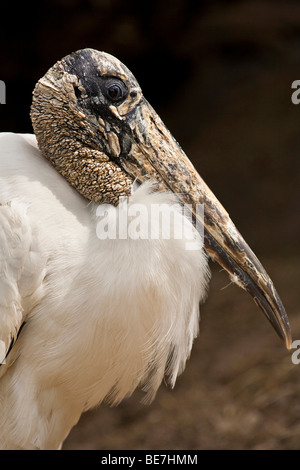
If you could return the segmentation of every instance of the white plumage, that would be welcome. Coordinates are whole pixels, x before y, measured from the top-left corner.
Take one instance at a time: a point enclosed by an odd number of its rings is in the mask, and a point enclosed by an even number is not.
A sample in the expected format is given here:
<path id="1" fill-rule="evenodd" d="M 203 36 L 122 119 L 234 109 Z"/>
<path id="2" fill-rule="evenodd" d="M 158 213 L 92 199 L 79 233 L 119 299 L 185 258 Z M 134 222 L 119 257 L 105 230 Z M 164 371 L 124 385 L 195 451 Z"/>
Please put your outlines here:
<path id="1" fill-rule="evenodd" d="M 1 229 L 0 328 L 2 341 L 9 343 L 11 333 L 15 334 L 22 323 L 26 322 L 0 373 L 4 374 L 0 381 L 0 442 L 2 448 L 34 448 L 58 448 L 83 411 L 97 404 L 105 398 L 116 404 L 140 384 L 144 386 L 151 400 L 161 382 L 170 351 L 172 356 L 168 366 L 168 375 L 173 386 L 178 373 L 182 371 L 198 329 L 198 307 L 205 294 L 208 275 L 206 257 L 202 251 L 185 250 L 185 240 L 99 240 L 96 234 L 96 204 L 89 202 L 77 193 L 42 156 L 37 148 L 35 137 L 31 135 L 2 134 L 0 138 L 0 205 Z M 144 183 L 131 195 L 129 203 L 170 203 L 170 195 L 152 192 L 150 184 Z"/>

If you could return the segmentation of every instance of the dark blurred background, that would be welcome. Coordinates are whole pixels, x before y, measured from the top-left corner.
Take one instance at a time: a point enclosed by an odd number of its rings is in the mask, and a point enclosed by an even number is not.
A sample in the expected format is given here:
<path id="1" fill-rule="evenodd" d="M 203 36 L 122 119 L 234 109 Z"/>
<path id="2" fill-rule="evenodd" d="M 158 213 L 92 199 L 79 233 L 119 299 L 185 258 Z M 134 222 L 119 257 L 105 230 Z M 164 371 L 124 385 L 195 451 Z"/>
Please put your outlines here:
<path id="1" fill-rule="evenodd" d="M 300 339 L 300 264 L 300 189 L 300 107 L 291 102 L 292 82 L 300 78 L 300 1 L 228 1 L 206 0 L 197 2 L 189 0 L 135 1 L 109 0 L 59 0 L 34 3 L 1 4 L 0 80 L 6 83 L 6 105 L 0 105 L 0 131 L 32 132 L 29 114 L 32 90 L 36 82 L 59 59 L 77 49 L 90 47 L 108 52 L 116 56 L 130 68 L 138 80 L 146 96 L 230 214 L 237 226 L 270 273 L 290 316 L 294 339 Z M 291 352 L 286 351 L 250 298 L 236 287 L 229 284 L 228 277 L 214 265 L 209 299 L 202 308 L 201 335 L 197 340 L 186 370 L 172 392 L 163 385 L 151 407 L 141 407 L 139 392 L 115 409 L 103 407 L 85 414 L 64 445 L 64 449 L 296 449 L 300 447 L 300 367 L 291 362 Z"/>

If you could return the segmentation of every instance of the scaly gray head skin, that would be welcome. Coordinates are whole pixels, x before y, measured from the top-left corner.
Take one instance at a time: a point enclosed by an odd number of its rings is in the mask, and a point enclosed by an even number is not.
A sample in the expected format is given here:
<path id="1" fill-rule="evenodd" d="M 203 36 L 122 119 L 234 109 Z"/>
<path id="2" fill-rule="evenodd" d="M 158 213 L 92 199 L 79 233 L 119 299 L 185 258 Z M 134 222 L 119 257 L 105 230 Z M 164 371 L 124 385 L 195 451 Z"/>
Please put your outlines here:
<path id="1" fill-rule="evenodd" d="M 120 196 L 130 195 L 133 180 L 141 182 L 151 179 L 155 181 L 157 190 L 172 190 L 183 204 L 204 204 L 204 243 L 207 253 L 223 267 L 238 285 L 248 291 L 260 307 L 289 349 L 292 341 L 288 319 L 280 299 L 269 276 L 235 227 L 225 210 L 201 178 L 183 151 L 143 96 L 140 87 L 132 74 L 119 60 L 108 54 L 90 49 L 84 49 L 71 54 L 55 64 L 37 84 L 34 91 L 31 115 L 34 130 L 42 153 L 77 191 L 89 200 L 117 205 Z"/>

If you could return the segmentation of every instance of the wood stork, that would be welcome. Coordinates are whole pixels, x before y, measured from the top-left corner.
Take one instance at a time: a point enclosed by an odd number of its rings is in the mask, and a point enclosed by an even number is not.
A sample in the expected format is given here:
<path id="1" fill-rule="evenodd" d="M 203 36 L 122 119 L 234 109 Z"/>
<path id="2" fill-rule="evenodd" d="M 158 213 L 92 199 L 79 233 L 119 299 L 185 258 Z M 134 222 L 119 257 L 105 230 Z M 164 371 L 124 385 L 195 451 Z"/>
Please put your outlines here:
<path id="1" fill-rule="evenodd" d="M 34 91 L 31 115 L 35 135 L 0 134 L 0 350 L 2 362 L 0 369 L 0 448 L 5 449 L 58 449 L 83 412 L 105 400 L 115 405 L 139 387 L 143 387 L 148 400 L 152 400 L 164 376 L 174 385 L 177 375 L 183 371 L 198 329 L 199 301 L 204 301 L 209 274 L 207 256 L 219 263 L 237 284 L 252 295 L 288 348 L 292 345 L 288 318 L 271 280 L 224 210 L 145 98 L 135 78 L 123 64 L 111 55 L 91 49 L 84 49 L 71 54 L 55 64 L 37 84 Z M 175 198 L 181 205 L 188 204 L 195 217 L 201 218 L 195 209 L 197 204 L 204 205 L 204 249 L 187 250 L 186 242 L 195 238 L 192 221 L 178 209 L 178 218 L 169 219 L 170 227 L 185 222 L 183 237 L 101 237 L 97 234 L 98 208 L 105 207 L 107 217 L 129 217 L 128 209 L 137 203 L 150 210 L 153 204 L 170 208 Z"/>

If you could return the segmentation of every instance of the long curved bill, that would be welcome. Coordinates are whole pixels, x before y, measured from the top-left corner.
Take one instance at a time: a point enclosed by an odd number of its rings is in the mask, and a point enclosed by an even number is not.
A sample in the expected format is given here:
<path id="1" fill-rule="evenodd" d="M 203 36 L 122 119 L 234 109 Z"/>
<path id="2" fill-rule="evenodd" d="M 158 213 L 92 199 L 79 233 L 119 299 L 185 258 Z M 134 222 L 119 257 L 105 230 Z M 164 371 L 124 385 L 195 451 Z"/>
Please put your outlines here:
<path id="1" fill-rule="evenodd" d="M 120 166 L 136 179 L 141 182 L 151 178 L 156 180 L 160 189 L 168 189 L 177 194 L 181 204 L 190 204 L 194 208 L 199 204 L 204 204 L 204 219 L 199 222 L 204 225 L 204 245 L 207 252 L 213 260 L 217 261 L 229 274 L 232 280 L 249 293 L 268 319 L 289 350 L 291 348 L 292 338 L 288 318 L 282 303 L 269 276 L 255 255 L 247 244 L 230 219 L 228 214 L 197 172 L 185 154 L 147 101 L 143 98 L 132 113 L 126 117 L 127 138 L 130 142 L 129 150 L 120 155 L 119 160 Z M 199 216 L 193 208 L 194 217 Z"/>

